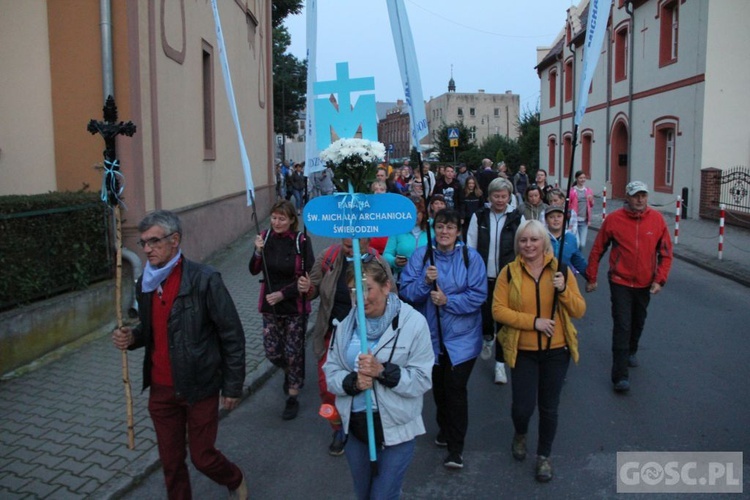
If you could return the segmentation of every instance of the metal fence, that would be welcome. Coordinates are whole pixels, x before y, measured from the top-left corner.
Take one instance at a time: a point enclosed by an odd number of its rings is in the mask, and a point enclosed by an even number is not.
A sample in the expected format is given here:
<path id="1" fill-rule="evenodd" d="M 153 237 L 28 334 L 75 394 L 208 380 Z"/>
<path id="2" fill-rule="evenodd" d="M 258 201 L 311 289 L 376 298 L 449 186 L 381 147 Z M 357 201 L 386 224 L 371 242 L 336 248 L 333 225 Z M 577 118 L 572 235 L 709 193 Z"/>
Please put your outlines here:
<path id="1" fill-rule="evenodd" d="M 727 209 L 741 213 L 750 214 L 750 169 L 743 166 L 736 166 L 722 172 L 720 184 L 721 186 L 720 203 L 724 204 Z"/>

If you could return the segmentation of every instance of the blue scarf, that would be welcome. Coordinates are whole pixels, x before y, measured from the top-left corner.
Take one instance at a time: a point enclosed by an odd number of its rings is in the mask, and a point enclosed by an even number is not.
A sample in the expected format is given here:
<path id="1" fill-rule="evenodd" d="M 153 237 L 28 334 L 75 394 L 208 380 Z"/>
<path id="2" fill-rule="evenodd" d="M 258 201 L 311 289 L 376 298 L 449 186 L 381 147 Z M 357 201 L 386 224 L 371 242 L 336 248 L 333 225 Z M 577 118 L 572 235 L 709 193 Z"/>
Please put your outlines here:
<path id="1" fill-rule="evenodd" d="M 370 341 L 377 341 L 391 324 L 394 317 L 400 312 L 401 302 L 397 295 L 391 292 L 387 298 L 386 307 L 383 315 L 376 318 L 366 318 L 367 339 Z M 356 307 L 351 310 L 354 311 L 353 332 L 353 336 L 358 336 Z"/>
<path id="2" fill-rule="evenodd" d="M 150 293 L 157 289 L 163 281 L 165 281 L 177 264 L 181 256 L 181 251 L 178 250 L 178 254 L 164 266 L 160 268 L 153 267 L 150 262 L 147 262 L 143 275 L 141 286 L 144 293 Z"/>

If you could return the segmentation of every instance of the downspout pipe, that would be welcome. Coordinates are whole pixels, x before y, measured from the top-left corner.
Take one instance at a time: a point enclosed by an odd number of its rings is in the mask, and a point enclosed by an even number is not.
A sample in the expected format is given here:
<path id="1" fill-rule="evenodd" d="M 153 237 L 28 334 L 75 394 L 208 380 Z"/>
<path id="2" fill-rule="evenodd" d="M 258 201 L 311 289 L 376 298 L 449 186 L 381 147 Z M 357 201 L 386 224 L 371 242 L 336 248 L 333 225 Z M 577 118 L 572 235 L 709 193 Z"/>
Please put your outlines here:
<path id="1" fill-rule="evenodd" d="M 105 102 L 108 96 L 112 95 L 114 98 L 114 76 L 112 46 L 113 46 L 112 37 L 112 21 L 111 0 L 100 0 L 100 20 L 101 42 L 102 81 L 103 87 L 103 102 Z"/>
<path id="2" fill-rule="evenodd" d="M 109 96 L 114 96 L 114 77 L 113 54 L 112 19 L 111 0 L 100 0 L 100 21 L 101 43 L 101 51 L 103 104 Z M 141 260 L 137 254 L 128 248 L 122 247 L 122 258 L 126 260 L 130 265 L 133 273 L 133 280 L 131 292 L 132 299 L 127 312 L 130 318 L 138 318 L 138 304 L 136 298 L 136 283 L 142 274 L 143 266 Z"/>
<path id="3" fill-rule="evenodd" d="M 628 119 L 629 123 L 627 160 L 628 182 L 632 180 L 632 141 L 634 122 L 632 114 L 633 104 L 634 74 L 633 76 L 634 60 L 634 9 L 632 0 L 626 2 L 625 8 L 630 18 L 629 37 L 629 51 L 628 55 L 629 59 L 628 78 Z"/>

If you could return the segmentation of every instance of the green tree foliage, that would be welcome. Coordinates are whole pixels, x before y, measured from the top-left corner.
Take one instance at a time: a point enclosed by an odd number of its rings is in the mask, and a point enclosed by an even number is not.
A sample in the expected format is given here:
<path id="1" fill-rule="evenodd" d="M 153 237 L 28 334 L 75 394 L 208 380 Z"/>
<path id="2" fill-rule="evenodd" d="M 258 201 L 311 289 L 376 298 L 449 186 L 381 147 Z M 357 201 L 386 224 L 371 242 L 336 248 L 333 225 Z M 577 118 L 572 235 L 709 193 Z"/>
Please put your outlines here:
<path id="1" fill-rule="evenodd" d="M 299 60 L 293 55 L 286 52 L 292 40 L 287 30 L 283 25 L 283 21 L 287 16 L 299 13 L 302 8 L 302 0 L 273 0 L 272 5 L 273 45 L 273 69 L 274 131 L 289 136 L 298 132 L 297 121 L 297 114 L 305 108 L 307 64 L 307 60 Z"/>
<path id="2" fill-rule="evenodd" d="M 472 130 L 461 122 L 443 125 L 436 130 L 433 134 L 434 151 L 438 152 L 440 162 L 449 163 L 454 163 L 454 148 L 450 148 L 448 136 L 448 129 L 454 127 L 459 129 L 459 145 L 455 150 L 455 163 L 464 163 L 471 169 L 478 168 L 484 158 L 489 158 L 495 163 L 502 161 L 506 163 L 511 174 L 517 173 L 520 164 L 525 164 L 530 175 L 539 168 L 539 143 L 540 117 L 538 109 L 534 111 L 526 110 L 520 118 L 516 126 L 519 133 L 519 139 L 511 139 L 505 136 L 492 136 L 484 140 L 480 145 L 470 139 Z"/>
<path id="3" fill-rule="evenodd" d="M 520 151 L 519 151 L 521 162 L 527 165 L 527 173 L 535 172 L 539 167 L 539 156 L 540 116 L 538 108 L 534 111 L 526 110 L 519 119 L 518 125 L 519 137 L 518 142 Z M 518 165 L 512 165 L 516 169 Z"/>
<path id="4" fill-rule="evenodd" d="M 454 151 L 457 162 L 465 161 L 460 159 L 465 152 L 469 152 L 476 149 L 476 146 L 471 138 L 471 130 L 461 122 L 458 122 L 450 124 L 446 124 L 438 128 L 433 134 L 433 143 L 439 153 L 440 162 L 453 163 L 454 159 Z M 450 147 L 450 142 L 448 138 L 448 128 L 457 128 L 459 131 L 459 145 L 455 148 Z"/>
<path id="5" fill-rule="evenodd" d="M 490 137 L 484 141 L 480 149 L 482 158 L 489 158 L 495 163 L 502 161 L 506 163 L 509 169 L 515 171 L 522 162 L 520 152 L 520 147 L 518 141 L 504 136 L 496 135 Z"/>

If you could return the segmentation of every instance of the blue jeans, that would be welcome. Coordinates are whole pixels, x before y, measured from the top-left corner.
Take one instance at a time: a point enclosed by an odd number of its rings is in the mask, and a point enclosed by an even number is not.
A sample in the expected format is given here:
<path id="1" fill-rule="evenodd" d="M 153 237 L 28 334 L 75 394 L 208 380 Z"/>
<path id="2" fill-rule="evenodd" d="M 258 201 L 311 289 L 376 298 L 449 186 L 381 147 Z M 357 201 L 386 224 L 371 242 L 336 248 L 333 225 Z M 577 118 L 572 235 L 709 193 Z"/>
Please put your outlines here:
<path id="1" fill-rule="evenodd" d="M 360 500 L 398 499 L 401 494 L 401 487 L 408 467 L 413 457 L 415 449 L 415 439 L 377 450 L 377 464 L 378 474 L 373 477 L 372 472 L 368 445 L 359 440 L 350 434 L 345 449 L 345 454 L 351 471 L 356 497 Z"/>
<path id="2" fill-rule="evenodd" d="M 530 419 L 538 405 L 539 411 L 537 455 L 549 456 L 556 433 L 558 418 L 558 409 L 560 397 L 570 360 L 570 353 L 566 347 L 541 351 L 533 351 L 519 350 L 517 356 L 516 363 L 511 372 L 512 396 L 512 417 L 516 434 L 527 434 Z"/>
<path id="3" fill-rule="evenodd" d="M 580 250 L 585 249 L 588 230 L 588 221 L 582 221 L 578 220 L 577 228 L 578 246 Z"/>
<path id="4" fill-rule="evenodd" d="M 293 193 L 295 200 L 295 205 L 297 209 L 297 210 L 301 210 L 303 207 L 303 191 L 301 190 L 295 189 L 294 188 Z"/>

